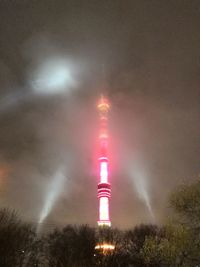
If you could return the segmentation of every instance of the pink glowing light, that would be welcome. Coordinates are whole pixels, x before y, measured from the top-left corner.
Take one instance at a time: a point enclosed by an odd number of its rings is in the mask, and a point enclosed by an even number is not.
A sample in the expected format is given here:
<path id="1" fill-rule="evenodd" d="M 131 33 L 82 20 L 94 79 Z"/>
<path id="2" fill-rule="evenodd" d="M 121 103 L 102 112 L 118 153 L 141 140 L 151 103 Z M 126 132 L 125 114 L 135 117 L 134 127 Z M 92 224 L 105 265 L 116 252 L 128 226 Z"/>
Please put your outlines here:
<path id="1" fill-rule="evenodd" d="M 100 165 L 100 177 L 101 183 L 107 183 L 108 181 L 108 163 L 106 162 L 101 162 Z"/>
<path id="2" fill-rule="evenodd" d="M 109 211 L 109 203 L 111 195 L 111 187 L 109 182 L 108 161 L 109 161 L 107 156 L 108 144 L 108 137 L 109 139 L 107 126 L 108 122 L 108 112 L 110 108 L 110 105 L 108 99 L 102 96 L 99 102 L 97 107 L 99 112 L 100 118 L 100 122 L 99 143 L 99 149 L 100 153 L 99 162 L 99 181 L 98 187 L 99 209 L 99 218 L 98 225 L 104 225 L 111 226 Z"/>
<path id="3" fill-rule="evenodd" d="M 101 197 L 100 200 L 99 213 L 99 217 L 100 215 L 99 221 L 109 221 L 109 201 L 108 197 Z"/>

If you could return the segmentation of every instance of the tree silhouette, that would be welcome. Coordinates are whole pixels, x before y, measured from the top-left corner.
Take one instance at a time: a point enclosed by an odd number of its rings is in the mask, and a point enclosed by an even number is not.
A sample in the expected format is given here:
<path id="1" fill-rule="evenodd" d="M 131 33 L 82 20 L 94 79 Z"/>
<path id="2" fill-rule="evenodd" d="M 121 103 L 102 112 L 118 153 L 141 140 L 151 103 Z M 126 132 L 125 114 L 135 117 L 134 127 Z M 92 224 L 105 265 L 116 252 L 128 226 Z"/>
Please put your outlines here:
<path id="1" fill-rule="evenodd" d="M 94 265 L 94 250 L 96 241 L 95 236 L 95 230 L 85 225 L 78 227 L 69 225 L 61 230 L 56 230 L 47 237 L 47 252 L 49 264 L 49 267 L 76 267 L 74 266 L 90 267 Z"/>
<path id="2" fill-rule="evenodd" d="M 10 211 L 6 209 L 2 209 L 0 212 L 0 266 L 7 267 L 19 267 L 23 266 L 25 260 L 31 249 L 32 244 L 35 237 L 35 232 L 32 226 L 29 224 L 22 223 L 14 211 Z"/>
<path id="3" fill-rule="evenodd" d="M 142 250 L 144 244 L 147 237 L 155 237 L 159 234 L 160 230 L 156 225 L 146 225 L 142 224 L 138 226 L 137 226 L 131 230 L 126 231 L 124 236 L 124 240 L 125 244 L 124 246 L 130 263 L 131 264 L 136 267 L 139 267 L 146 266 L 142 255 L 141 254 L 141 248 Z"/>

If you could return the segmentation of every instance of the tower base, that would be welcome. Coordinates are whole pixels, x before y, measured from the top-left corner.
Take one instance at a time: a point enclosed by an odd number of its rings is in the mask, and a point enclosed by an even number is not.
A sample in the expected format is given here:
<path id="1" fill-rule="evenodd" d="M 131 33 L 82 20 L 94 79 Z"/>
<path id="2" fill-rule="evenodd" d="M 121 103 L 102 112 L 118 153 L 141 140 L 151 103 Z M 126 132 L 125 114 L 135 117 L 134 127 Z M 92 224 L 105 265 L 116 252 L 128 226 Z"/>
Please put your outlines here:
<path id="1" fill-rule="evenodd" d="M 115 246 L 113 242 L 113 237 L 112 230 L 110 226 L 111 226 L 111 223 L 112 222 L 104 220 L 106 221 L 98 221 L 98 227 L 97 232 L 98 238 L 98 242 L 95 247 L 96 255 L 109 255 L 113 253 L 115 249 Z"/>
<path id="2" fill-rule="evenodd" d="M 97 224 L 98 222 L 98 226 L 106 226 L 111 227 L 111 222 L 109 221 L 98 221 Z"/>

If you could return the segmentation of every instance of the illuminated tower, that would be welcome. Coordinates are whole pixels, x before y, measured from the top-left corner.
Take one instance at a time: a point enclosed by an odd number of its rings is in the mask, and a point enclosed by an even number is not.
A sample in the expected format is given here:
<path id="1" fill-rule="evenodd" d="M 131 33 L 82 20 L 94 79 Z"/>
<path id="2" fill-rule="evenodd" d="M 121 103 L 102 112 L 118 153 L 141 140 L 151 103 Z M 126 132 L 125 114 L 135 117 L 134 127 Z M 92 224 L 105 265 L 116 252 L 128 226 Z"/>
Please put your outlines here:
<path id="1" fill-rule="evenodd" d="M 109 179 L 109 172 L 108 145 L 108 131 L 107 127 L 108 121 L 108 114 L 110 107 L 110 105 L 107 98 L 106 98 L 102 96 L 101 97 L 98 103 L 97 108 L 99 112 L 100 120 L 99 144 L 99 173 L 98 190 L 99 208 L 99 212 L 98 225 L 101 226 L 111 226 L 109 207 L 109 204 L 111 196 L 111 187 Z"/>

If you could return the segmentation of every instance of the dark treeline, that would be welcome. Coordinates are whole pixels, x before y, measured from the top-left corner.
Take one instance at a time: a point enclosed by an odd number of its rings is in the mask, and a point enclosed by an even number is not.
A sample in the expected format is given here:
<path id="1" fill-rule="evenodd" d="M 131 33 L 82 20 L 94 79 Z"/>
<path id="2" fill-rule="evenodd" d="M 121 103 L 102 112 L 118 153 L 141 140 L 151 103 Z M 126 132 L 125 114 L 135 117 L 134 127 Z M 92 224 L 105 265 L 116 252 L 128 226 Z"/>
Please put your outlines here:
<path id="1" fill-rule="evenodd" d="M 6 209 L 0 210 L 0 267 L 29 267 L 33 266 L 44 267 L 79 267 L 112 266 L 117 267 L 122 266 L 145 267 L 158 267 L 167 266 L 176 267 L 180 266 L 189 267 L 196 267 L 200 266 L 200 181 L 194 184 L 180 187 L 170 196 L 170 204 L 174 212 L 173 217 L 168 224 L 159 227 L 155 225 L 140 225 L 128 230 L 122 230 L 110 228 L 102 228 L 98 229 L 85 225 L 76 226 L 68 225 L 62 229 L 56 229 L 42 236 L 38 236 L 33 226 L 29 224 L 22 222 L 16 214 Z M 114 245 L 115 249 L 111 253 L 103 254 L 102 252 L 95 250 L 95 245 L 100 242 L 106 242 Z"/>

